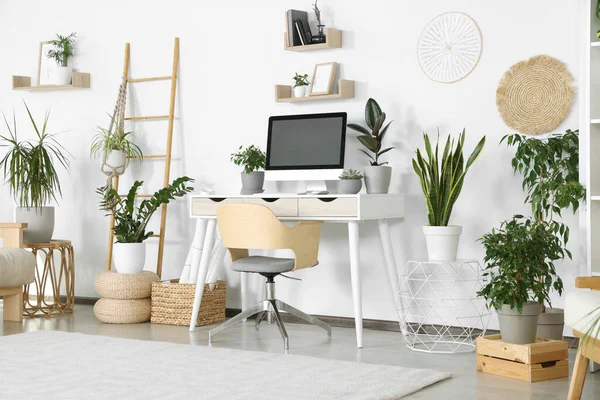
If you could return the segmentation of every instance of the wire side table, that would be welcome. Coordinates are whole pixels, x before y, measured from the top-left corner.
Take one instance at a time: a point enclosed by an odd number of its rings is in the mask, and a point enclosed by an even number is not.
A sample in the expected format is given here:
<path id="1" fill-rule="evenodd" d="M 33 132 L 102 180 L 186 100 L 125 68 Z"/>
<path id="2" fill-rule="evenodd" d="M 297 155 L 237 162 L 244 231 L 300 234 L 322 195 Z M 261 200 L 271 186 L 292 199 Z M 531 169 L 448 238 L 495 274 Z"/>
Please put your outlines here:
<path id="1" fill-rule="evenodd" d="M 73 312 L 74 302 L 75 269 L 74 260 L 74 252 L 71 242 L 66 240 L 53 240 L 49 243 L 31 244 L 24 244 L 23 248 L 30 249 L 36 258 L 35 281 L 25 286 L 23 299 L 24 303 L 23 315 L 27 317 L 61 315 Z M 43 264 L 37 261 L 43 257 Z M 59 264 L 56 263 L 56 258 L 59 258 Z M 63 289 L 65 294 L 60 295 Z"/>
<path id="2" fill-rule="evenodd" d="M 485 334 L 491 315 L 483 298 L 477 297 L 476 293 L 482 286 L 481 266 L 477 260 L 458 260 L 456 261 L 409 261 L 404 268 L 399 271 L 399 280 L 398 311 L 401 331 L 405 338 L 407 347 L 411 350 L 432 353 L 453 353 L 474 351 L 476 338 Z"/>

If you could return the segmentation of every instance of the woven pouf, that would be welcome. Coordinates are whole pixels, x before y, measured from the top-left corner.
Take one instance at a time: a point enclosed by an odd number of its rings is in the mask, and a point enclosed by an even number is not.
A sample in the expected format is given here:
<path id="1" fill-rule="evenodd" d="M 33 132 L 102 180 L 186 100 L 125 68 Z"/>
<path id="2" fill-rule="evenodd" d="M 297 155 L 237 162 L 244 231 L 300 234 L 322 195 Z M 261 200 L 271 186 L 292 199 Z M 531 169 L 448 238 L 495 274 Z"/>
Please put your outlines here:
<path id="1" fill-rule="evenodd" d="M 150 320 L 151 310 L 151 298 L 125 300 L 101 298 L 96 303 L 94 307 L 94 313 L 97 319 L 104 323 L 119 324 L 130 324 L 146 322 Z"/>
<path id="2" fill-rule="evenodd" d="M 98 276 L 95 281 L 95 289 L 101 298 L 129 300 L 130 299 L 143 299 L 151 297 L 152 283 L 161 281 L 158 275 L 149 271 L 144 271 L 138 274 L 125 274 L 110 270 L 103 273 Z"/>

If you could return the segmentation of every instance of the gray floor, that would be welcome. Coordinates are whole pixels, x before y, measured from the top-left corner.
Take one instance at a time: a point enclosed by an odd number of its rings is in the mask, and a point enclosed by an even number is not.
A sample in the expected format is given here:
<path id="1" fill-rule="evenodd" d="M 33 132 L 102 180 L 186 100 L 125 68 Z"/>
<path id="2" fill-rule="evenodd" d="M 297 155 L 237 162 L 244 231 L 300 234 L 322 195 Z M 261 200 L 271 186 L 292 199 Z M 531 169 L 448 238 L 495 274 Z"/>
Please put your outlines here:
<path id="1" fill-rule="evenodd" d="M 361 351 L 355 347 L 354 329 L 334 328 L 331 339 L 319 328 L 301 324 L 286 324 L 290 339 L 290 353 L 334 359 L 393 365 L 416 368 L 427 368 L 450 372 L 455 376 L 451 379 L 434 385 L 407 398 L 414 399 L 484 399 L 488 400 L 503 399 L 566 399 L 569 382 L 567 378 L 530 384 L 510 379 L 475 372 L 475 354 L 436 355 L 412 352 L 405 347 L 402 336 L 398 333 L 369 330 L 364 331 L 364 347 Z M 0 327 L 0 336 L 39 330 L 59 330 L 109 336 L 197 345 L 207 345 L 209 327 L 200 327 L 193 333 L 189 333 L 186 327 L 179 327 L 146 323 L 134 325 L 114 325 L 102 324 L 95 319 L 91 306 L 77 305 L 73 315 L 47 319 L 43 318 L 27 319 L 22 323 L 6 322 Z M 283 344 L 276 325 L 263 324 L 260 332 L 255 332 L 253 322 L 247 322 L 219 334 L 214 340 L 213 346 L 279 353 L 283 352 Z M 600 399 L 600 372 L 587 375 L 583 399 Z M 575 350 L 570 350 L 571 369 Z"/>

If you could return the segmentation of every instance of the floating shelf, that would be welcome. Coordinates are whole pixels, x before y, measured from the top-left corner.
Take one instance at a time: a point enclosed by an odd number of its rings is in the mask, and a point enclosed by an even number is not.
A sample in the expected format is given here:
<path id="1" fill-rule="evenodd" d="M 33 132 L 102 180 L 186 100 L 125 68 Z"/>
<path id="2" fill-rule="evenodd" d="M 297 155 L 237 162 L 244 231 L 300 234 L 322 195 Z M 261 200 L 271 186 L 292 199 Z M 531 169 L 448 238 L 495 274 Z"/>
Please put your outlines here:
<path id="1" fill-rule="evenodd" d="M 320 50 L 336 48 L 342 48 L 342 31 L 337 29 L 331 28 L 326 28 L 326 42 L 324 43 L 306 45 L 294 46 L 288 46 L 288 36 L 284 32 L 284 49 L 287 51 L 294 51 L 298 52 Z"/>
<path id="2" fill-rule="evenodd" d="M 593 124 L 600 124 L 600 119 L 591 119 L 590 123 Z"/>
<path id="3" fill-rule="evenodd" d="M 600 201 L 600 196 L 591 196 L 591 200 L 594 201 Z"/>
<path id="4" fill-rule="evenodd" d="M 590 43 L 591 47 L 600 47 L 600 41 L 594 41 Z"/>
<path id="5" fill-rule="evenodd" d="M 346 80 L 340 79 L 338 82 L 338 88 L 339 92 L 337 94 L 319 95 L 300 97 L 292 97 L 292 86 L 282 85 L 275 85 L 275 96 L 277 102 L 296 102 L 317 101 L 341 99 L 347 99 L 354 98 L 354 80 Z"/>
<path id="6" fill-rule="evenodd" d="M 31 78 L 26 76 L 12 76 L 12 82 L 13 90 L 40 91 L 57 90 L 80 89 L 90 88 L 90 73 L 72 72 L 72 84 L 68 85 L 43 85 L 31 86 Z"/>

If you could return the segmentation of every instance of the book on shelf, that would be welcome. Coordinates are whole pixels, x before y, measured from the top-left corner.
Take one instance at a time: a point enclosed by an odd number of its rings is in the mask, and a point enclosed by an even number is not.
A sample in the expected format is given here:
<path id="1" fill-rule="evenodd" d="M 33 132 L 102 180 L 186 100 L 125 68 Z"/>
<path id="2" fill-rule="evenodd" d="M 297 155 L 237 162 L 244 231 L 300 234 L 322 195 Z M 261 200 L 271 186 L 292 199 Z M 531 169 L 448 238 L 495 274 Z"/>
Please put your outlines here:
<path id="1" fill-rule="evenodd" d="M 300 28 L 299 20 L 296 20 L 294 23 L 295 27 L 300 39 L 301 43 L 301 45 L 306 45 L 305 38 L 304 40 L 303 34 Z"/>
<path id="2" fill-rule="evenodd" d="M 308 23 L 308 13 L 305 11 L 295 10 L 291 9 L 286 12 L 286 16 L 287 26 L 286 24 L 287 42 L 287 46 L 299 46 L 304 44 L 311 44 L 312 35 L 311 35 Z M 296 21 L 300 21 L 297 28 L 296 25 Z"/>

